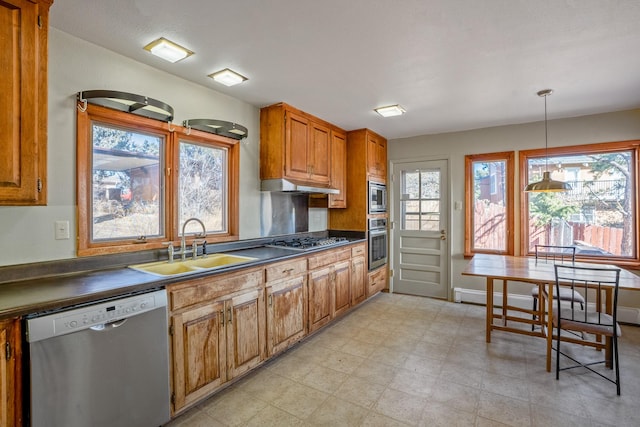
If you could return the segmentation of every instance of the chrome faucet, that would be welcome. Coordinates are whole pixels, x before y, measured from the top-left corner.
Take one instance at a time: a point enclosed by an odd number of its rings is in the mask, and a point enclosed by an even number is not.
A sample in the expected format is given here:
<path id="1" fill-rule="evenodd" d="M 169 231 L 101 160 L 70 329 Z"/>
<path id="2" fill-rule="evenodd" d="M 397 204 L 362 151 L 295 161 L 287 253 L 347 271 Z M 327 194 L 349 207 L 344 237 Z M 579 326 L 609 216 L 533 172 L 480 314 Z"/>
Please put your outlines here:
<path id="1" fill-rule="evenodd" d="M 196 221 L 201 225 L 202 229 L 202 236 L 206 236 L 206 228 L 203 222 L 197 218 L 193 217 L 188 219 L 184 222 L 182 227 L 181 246 L 180 252 L 181 254 L 181 259 L 184 261 L 186 258 L 187 251 L 186 248 L 186 239 L 185 232 L 187 224 L 192 221 Z M 198 258 L 197 257 L 197 241 L 194 241 L 192 248 L 192 254 L 194 259 Z"/>

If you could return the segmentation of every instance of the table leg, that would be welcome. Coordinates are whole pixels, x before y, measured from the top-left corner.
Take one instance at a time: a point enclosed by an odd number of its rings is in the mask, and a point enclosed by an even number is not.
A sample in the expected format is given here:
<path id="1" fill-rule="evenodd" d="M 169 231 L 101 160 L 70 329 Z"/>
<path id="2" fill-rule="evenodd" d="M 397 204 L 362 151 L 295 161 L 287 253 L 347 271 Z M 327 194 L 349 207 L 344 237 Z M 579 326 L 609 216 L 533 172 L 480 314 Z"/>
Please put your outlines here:
<path id="1" fill-rule="evenodd" d="M 493 318 L 493 278 L 487 276 L 486 293 L 486 307 L 487 311 L 486 316 L 486 342 L 489 343 L 491 342 L 491 333 Z"/>
<path id="2" fill-rule="evenodd" d="M 554 286 L 555 285 L 551 284 L 546 285 L 547 291 L 547 338 L 547 353 L 546 368 L 547 372 L 551 372 L 551 364 L 553 337 L 553 296 Z M 542 295 L 545 285 L 543 285 L 540 294 Z"/>

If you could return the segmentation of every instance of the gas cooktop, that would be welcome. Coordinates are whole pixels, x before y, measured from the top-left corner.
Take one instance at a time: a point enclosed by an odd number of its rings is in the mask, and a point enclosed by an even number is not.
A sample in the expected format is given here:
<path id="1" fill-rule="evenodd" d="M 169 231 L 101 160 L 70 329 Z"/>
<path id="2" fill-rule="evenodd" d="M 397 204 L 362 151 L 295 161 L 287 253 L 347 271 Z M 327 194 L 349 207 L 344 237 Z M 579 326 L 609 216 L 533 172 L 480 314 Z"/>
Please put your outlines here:
<path id="1" fill-rule="evenodd" d="M 297 250 L 304 250 L 317 249 L 320 247 L 329 247 L 348 243 L 348 239 L 344 237 L 325 237 L 321 238 L 309 237 L 305 237 L 301 238 L 276 239 L 270 244 L 265 246 L 274 247 L 278 247 Z"/>

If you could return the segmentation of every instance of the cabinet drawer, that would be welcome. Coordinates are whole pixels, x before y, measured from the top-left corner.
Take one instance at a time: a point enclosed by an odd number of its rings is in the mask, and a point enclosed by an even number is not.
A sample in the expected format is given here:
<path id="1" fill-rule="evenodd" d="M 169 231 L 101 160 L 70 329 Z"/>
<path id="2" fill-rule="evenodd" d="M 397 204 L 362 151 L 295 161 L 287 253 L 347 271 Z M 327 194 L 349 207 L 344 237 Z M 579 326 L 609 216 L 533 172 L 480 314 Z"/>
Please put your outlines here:
<path id="1" fill-rule="evenodd" d="M 351 248 L 344 248 L 342 249 L 330 250 L 314 256 L 310 256 L 308 260 L 308 266 L 310 270 L 337 263 L 338 261 L 347 260 L 351 257 Z"/>
<path id="2" fill-rule="evenodd" d="M 363 256 L 366 252 L 366 249 L 364 244 L 360 244 L 351 248 L 351 257 Z"/>
<path id="3" fill-rule="evenodd" d="M 303 258 L 299 260 L 289 261 L 270 265 L 265 268 L 265 278 L 266 282 L 270 282 L 281 279 L 295 276 L 306 273 L 307 269 L 307 260 Z"/>
<path id="4" fill-rule="evenodd" d="M 171 311 L 174 311 L 197 304 L 206 302 L 241 291 L 258 287 L 264 284 L 264 273 L 262 269 L 258 269 L 247 272 L 226 274 L 198 279 L 168 286 L 169 307 Z"/>

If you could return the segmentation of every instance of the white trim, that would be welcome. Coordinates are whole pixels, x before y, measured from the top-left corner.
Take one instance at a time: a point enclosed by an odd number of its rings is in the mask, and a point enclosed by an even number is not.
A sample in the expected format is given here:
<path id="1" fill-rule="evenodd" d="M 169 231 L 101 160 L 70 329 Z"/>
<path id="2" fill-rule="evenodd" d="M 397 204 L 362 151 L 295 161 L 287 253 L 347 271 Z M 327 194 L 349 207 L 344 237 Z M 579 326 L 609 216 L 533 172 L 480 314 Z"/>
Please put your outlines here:
<path id="1" fill-rule="evenodd" d="M 486 301 L 486 291 L 454 287 L 453 291 L 454 293 L 454 301 L 458 303 L 471 303 L 485 305 Z M 618 322 L 640 325 L 640 309 L 631 307 L 618 306 Z M 508 298 L 508 304 L 518 307 L 532 309 L 532 297 L 525 295 L 510 295 Z M 494 306 L 501 306 L 502 302 L 502 292 L 494 292 Z"/>

